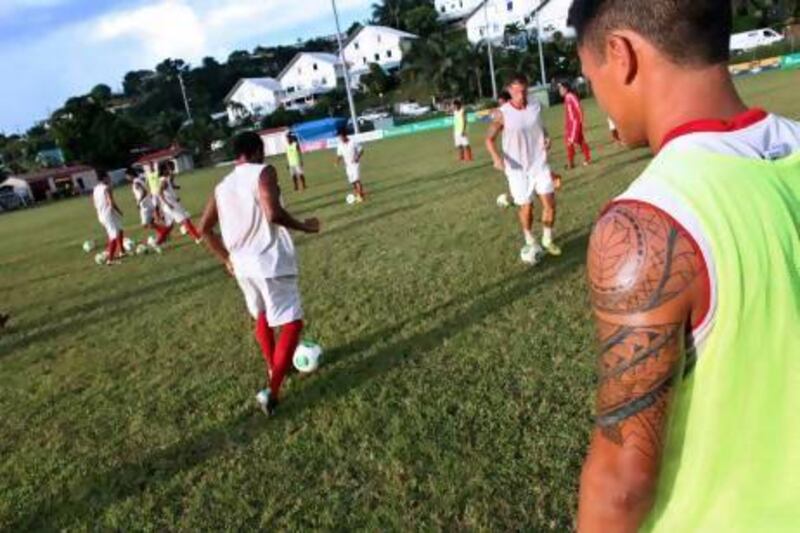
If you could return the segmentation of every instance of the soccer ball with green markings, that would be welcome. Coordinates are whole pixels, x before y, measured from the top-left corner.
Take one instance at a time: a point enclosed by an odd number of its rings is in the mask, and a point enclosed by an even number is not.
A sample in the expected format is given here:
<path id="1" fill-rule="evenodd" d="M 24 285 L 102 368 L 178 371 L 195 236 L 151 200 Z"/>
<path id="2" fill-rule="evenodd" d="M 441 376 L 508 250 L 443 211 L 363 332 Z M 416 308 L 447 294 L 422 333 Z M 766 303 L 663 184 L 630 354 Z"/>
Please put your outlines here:
<path id="1" fill-rule="evenodd" d="M 298 346 L 293 357 L 293 363 L 296 369 L 302 373 L 310 373 L 315 371 L 319 366 L 323 352 L 321 347 L 312 341 L 303 341 Z"/>

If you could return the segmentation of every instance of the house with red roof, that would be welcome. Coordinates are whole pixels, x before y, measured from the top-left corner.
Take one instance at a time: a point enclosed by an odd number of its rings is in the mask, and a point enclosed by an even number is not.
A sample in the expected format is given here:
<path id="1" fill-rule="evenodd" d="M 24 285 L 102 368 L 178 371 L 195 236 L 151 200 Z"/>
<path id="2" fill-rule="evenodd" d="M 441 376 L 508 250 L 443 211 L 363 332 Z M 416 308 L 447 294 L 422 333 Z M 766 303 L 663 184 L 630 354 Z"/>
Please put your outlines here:
<path id="1" fill-rule="evenodd" d="M 43 169 L 28 173 L 14 176 L 17 180 L 22 180 L 27 183 L 31 194 L 36 201 L 41 201 L 53 198 L 60 198 L 90 193 L 98 182 L 98 176 L 94 168 L 84 165 L 72 165 Z"/>
<path id="2" fill-rule="evenodd" d="M 194 169 L 194 161 L 191 153 L 178 145 L 173 145 L 166 149 L 151 152 L 141 156 L 133 165 L 147 172 L 158 171 L 159 167 L 162 163 L 172 162 L 175 166 L 176 173 L 180 173 L 190 171 Z"/>

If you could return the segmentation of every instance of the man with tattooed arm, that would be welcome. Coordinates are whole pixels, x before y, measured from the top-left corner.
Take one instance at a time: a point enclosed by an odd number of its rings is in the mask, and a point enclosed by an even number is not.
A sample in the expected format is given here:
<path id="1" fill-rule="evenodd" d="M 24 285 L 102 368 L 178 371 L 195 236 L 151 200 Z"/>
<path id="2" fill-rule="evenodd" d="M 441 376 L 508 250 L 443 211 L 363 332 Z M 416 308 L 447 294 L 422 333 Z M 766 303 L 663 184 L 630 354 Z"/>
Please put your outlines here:
<path id="1" fill-rule="evenodd" d="M 800 124 L 759 109 L 748 109 L 738 95 L 727 68 L 732 13 L 730 0 L 574 0 L 569 19 L 577 33 L 582 66 L 601 106 L 615 122 L 626 145 L 648 145 L 657 156 L 629 189 L 605 208 L 591 236 L 588 263 L 590 289 L 600 344 L 595 428 L 581 478 L 578 524 L 579 531 L 788 531 L 800 525 L 800 283 Z"/>

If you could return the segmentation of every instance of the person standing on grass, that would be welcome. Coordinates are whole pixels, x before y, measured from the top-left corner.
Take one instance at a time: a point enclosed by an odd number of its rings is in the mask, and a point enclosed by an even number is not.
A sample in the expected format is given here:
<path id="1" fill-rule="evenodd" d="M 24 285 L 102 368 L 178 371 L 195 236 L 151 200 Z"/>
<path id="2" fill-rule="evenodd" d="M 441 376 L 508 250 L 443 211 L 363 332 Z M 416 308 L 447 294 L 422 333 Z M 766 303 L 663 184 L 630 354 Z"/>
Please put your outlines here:
<path id="1" fill-rule="evenodd" d="M 298 139 L 292 132 L 287 133 L 287 148 L 286 153 L 288 169 L 293 181 L 295 191 L 306 189 L 306 182 L 303 168 L 302 151 Z"/>
<path id="2" fill-rule="evenodd" d="M 201 224 L 201 229 L 209 249 L 225 266 L 227 270 L 237 281 L 243 293 L 247 307 L 255 322 L 255 336 L 261 348 L 267 370 L 267 386 L 256 395 L 257 402 L 266 415 L 272 415 L 279 403 L 281 386 L 292 361 L 303 327 L 303 314 L 298 283 L 298 267 L 294 244 L 289 229 L 316 234 L 320 229 L 320 223 L 315 217 L 299 222 L 283 208 L 276 170 L 272 166 L 264 165 L 264 148 L 262 139 L 254 132 L 245 132 L 236 137 L 233 144 L 236 163 L 234 170 L 218 184 L 205 209 Z M 280 328 L 280 334 L 276 345 L 273 328 Z M 220 227 L 221 238 L 213 230 L 218 223 Z"/>
<path id="3" fill-rule="evenodd" d="M 800 390 L 800 123 L 745 106 L 727 70 L 733 9 L 727 0 L 574 0 L 568 18 L 576 31 L 581 64 L 601 107 L 612 117 L 626 146 L 648 145 L 657 156 L 628 190 L 605 207 L 594 228 L 589 247 L 588 276 L 600 347 L 595 425 L 580 482 L 578 528 L 580 532 L 795 531 L 800 523 L 800 428 L 797 422 Z"/>
<path id="4" fill-rule="evenodd" d="M 473 156 L 472 151 L 467 133 L 467 120 L 466 111 L 459 99 L 456 99 L 453 104 L 454 106 L 453 118 L 454 132 L 454 140 L 458 155 L 459 161 L 473 161 Z"/>
<path id="5" fill-rule="evenodd" d="M 140 220 L 142 228 L 155 230 L 158 235 L 167 230 L 164 226 L 159 225 L 155 220 L 155 202 L 154 197 L 150 194 L 149 189 L 144 177 L 135 168 L 128 168 L 126 171 L 126 176 L 131 185 L 132 190 L 140 215 Z"/>
<path id="6" fill-rule="evenodd" d="M 170 162 L 165 162 L 160 165 L 159 173 L 160 177 L 158 199 L 165 219 L 166 225 L 159 233 L 155 244 L 159 246 L 166 241 L 175 223 L 182 226 L 187 234 L 194 240 L 196 244 L 200 244 L 202 240 L 202 236 L 195 227 L 192 222 L 188 212 L 181 203 L 176 191 L 179 187 L 174 183 L 174 165 Z"/>
<path id="7" fill-rule="evenodd" d="M 337 164 L 344 162 L 347 178 L 353 189 L 357 204 L 363 202 L 365 198 L 364 189 L 361 180 L 360 163 L 363 153 L 363 149 L 360 144 L 350 139 L 345 126 L 339 132 L 339 143 L 337 149 Z"/>
<path id="8" fill-rule="evenodd" d="M 584 157 L 584 166 L 591 164 L 591 153 L 590 148 L 585 139 L 584 130 L 584 117 L 582 108 L 578 96 L 567 82 L 563 81 L 558 83 L 559 92 L 564 100 L 565 116 L 565 139 L 569 169 L 574 169 L 575 163 L 576 146 L 581 149 Z"/>
<path id="9" fill-rule="evenodd" d="M 501 107 L 495 116 L 486 139 L 486 146 L 493 160 L 495 168 L 505 173 L 513 201 L 519 208 L 519 218 L 525 242 L 522 255 L 530 257 L 529 263 L 536 264 L 545 251 L 554 256 L 561 256 L 561 249 L 554 243 L 553 230 L 556 214 L 555 191 L 552 172 L 548 164 L 547 151 L 549 141 L 542 123 L 541 106 L 537 100 L 527 101 L 528 81 L 524 75 L 517 73 L 506 87 L 512 99 Z M 542 247 L 538 242 L 533 232 L 534 209 L 533 204 L 534 196 L 538 196 L 543 206 L 543 226 Z M 496 138 L 502 134 L 502 157 L 495 146 Z"/>
<path id="10" fill-rule="evenodd" d="M 98 183 L 94 188 L 92 198 L 99 222 L 103 227 L 107 235 L 106 258 L 105 265 L 117 264 L 117 258 L 124 253 L 123 242 L 124 235 L 122 221 L 123 213 L 115 202 L 110 184 L 109 174 L 104 170 L 98 172 Z"/>

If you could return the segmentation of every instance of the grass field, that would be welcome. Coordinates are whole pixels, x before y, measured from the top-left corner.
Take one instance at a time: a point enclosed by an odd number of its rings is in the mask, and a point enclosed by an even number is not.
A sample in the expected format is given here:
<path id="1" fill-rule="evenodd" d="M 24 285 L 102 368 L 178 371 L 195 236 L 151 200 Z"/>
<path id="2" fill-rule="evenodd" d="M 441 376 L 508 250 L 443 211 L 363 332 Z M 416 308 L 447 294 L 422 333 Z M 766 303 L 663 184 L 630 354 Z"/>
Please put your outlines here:
<path id="1" fill-rule="evenodd" d="M 590 425 L 593 377 L 592 331 L 584 281 L 584 260 L 590 226 L 600 207 L 629 183 L 650 160 L 646 151 L 596 150 L 597 165 L 566 174 L 557 233 L 565 255 L 530 269 L 517 260 L 521 244 L 513 210 L 498 210 L 493 199 L 506 188 L 479 142 L 483 129 L 472 131 L 478 161 L 466 167 L 455 164 L 448 130 L 367 145 L 363 173 L 370 201 L 362 206 L 345 206 L 346 182 L 327 152 L 307 156 L 310 189 L 302 195 L 290 192 L 284 166 L 280 164 L 287 205 L 298 216 L 320 216 L 324 230 L 317 236 L 297 236 L 308 335 L 327 349 L 325 366 L 308 378 L 289 377 L 279 415 L 269 420 L 256 410 L 253 399 L 264 370 L 238 288 L 204 249 L 177 235 L 162 257 L 132 258 L 120 267 L 98 268 L 80 249 L 85 238 L 103 239 L 87 198 L 0 216 L 0 310 L 13 314 L 11 328 L 0 334 L 0 530 L 55 529 L 85 530 L 406 529 L 566 530 L 572 527 L 577 479 Z M 749 103 L 798 118 L 797 90 L 800 72 L 767 74 L 739 82 Z M 225 168 L 182 176 L 184 203 L 196 214 Z M 605 121 L 593 102 L 586 102 L 594 148 L 609 141 Z M 130 234 L 141 237 L 129 189 L 117 190 Z M 562 132 L 560 106 L 546 113 L 551 132 Z M 562 138 L 554 138 L 556 169 L 564 166 Z"/>

